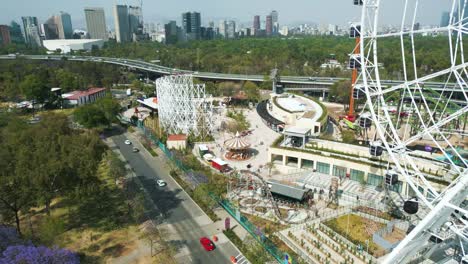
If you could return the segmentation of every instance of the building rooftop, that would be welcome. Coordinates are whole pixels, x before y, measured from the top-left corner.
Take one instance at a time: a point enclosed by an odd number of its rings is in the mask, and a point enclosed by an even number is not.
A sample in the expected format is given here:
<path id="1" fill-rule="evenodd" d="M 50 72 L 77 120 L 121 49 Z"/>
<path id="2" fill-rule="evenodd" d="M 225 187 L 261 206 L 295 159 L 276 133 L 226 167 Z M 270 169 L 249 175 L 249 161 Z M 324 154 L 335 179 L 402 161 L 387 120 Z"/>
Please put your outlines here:
<path id="1" fill-rule="evenodd" d="M 142 99 L 138 99 L 137 101 L 142 104 L 153 109 L 158 109 L 158 101 L 157 97 L 149 97 L 151 98 Z"/>
<path id="2" fill-rule="evenodd" d="M 169 135 L 167 141 L 185 141 L 187 138 L 188 137 L 184 134 L 177 134 L 175 135 Z"/>
<path id="3" fill-rule="evenodd" d="M 296 113 L 303 113 L 302 118 L 309 119 L 313 122 L 315 122 L 319 119 L 322 114 L 323 110 L 321 106 L 313 100 L 303 97 L 295 95 L 291 95 L 287 97 L 279 97 L 275 100 L 281 107 L 291 112 Z"/>
<path id="4" fill-rule="evenodd" d="M 88 90 L 80 91 L 73 91 L 69 93 L 65 94 L 63 94 L 63 98 L 69 100 L 77 100 L 81 97 L 83 96 L 87 96 L 104 91 L 107 89 L 105 88 L 89 88 Z"/>
<path id="5" fill-rule="evenodd" d="M 306 136 L 309 134 L 311 129 L 309 128 L 304 127 L 300 126 L 290 126 L 285 128 L 284 133 L 285 134 L 297 135 Z"/>
<path id="6" fill-rule="evenodd" d="M 44 40 L 44 45 L 49 44 L 58 45 L 62 45 L 79 44 L 84 44 L 92 42 L 103 41 L 100 39 L 56 39 L 54 40 Z"/>
<path id="7" fill-rule="evenodd" d="M 288 197 L 294 199 L 301 201 L 304 197 L 308 190 L 308 189 L 301 188 L 297 186 L 288 185 L 274 180 L 268 180 L 267 182 L 270 188 L 270 191 L 273 193 Z"/>

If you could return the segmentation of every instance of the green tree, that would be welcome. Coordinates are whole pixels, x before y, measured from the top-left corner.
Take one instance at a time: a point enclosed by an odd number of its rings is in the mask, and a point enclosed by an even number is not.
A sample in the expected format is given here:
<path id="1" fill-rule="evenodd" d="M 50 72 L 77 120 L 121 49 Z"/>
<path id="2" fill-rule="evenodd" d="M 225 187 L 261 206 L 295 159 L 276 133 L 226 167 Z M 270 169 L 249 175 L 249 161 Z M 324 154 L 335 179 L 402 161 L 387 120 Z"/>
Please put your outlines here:
<path id="1" fill-rule="evenodd" d="M 250 81 L 246 81 L 244 84 L 243 89 L 249 101 L 257 102 L 260 101 L 260 95 L 258 87 L 256 84 Z"/>
<path id="2" fill-rule="evenodd" d="M 74 115 L 76 121 L 82 125 L 87 128 L 99 127 L 104 126 L 111 126 L 112 122 L 116 120 L 116 116 L 120 113 L 120 104 L 114 99 L 110 96 L 106 96 L 106 97 L 99 99 L 96 103 L 84 105 L 75 110 Z"/>
<path id="3" fill-rule="evenodd" d="M 124 177 L 127 171 L 125 166 L 125 162 L 124 162 L 114 153 L 110 151 L 106 154 L 108 155 L 108 159 L 109 171 L 110 176 L 116 180 L 121 177 Z"/>
<path id="4" fill-rule="evenodd" d="M 49 90 L 45 81 L 37 75 L 35 74 L 30 74 L 29 76 L 28 74 L 20 84 L 20 89 L 25 96 L 28 100 L 35 100 L 40 103 L 44 102 L 48 97 L 49 95 Z"/>
<path id="5" fill-rule="evenodd" d="M 31 182 L 29 175 L 22 174 L 20 168 L 21 164 L 28 161 L 27 152 L 30 151 L 30 143 L 31 139 L 25 133 L 27 126 L 21 119 L 14 118 L 4 127 L 0 131 L 0 161 L 0 214 L 5 220 L 12 216 L 16 224 L 17 231 L 21 234 L 20 217 L 20 211 L 25 211 L 34 204 L 35 198 L 35 189 Z"/>
<path id="6" fill-rule="evenodd" d="M 263 81 L 260 85 L 260 88 L 264 90 L 271 90 L 272 88 L 272 82 L 267 74 L 266 76 L 265 74 Z"/>
<path id="7" fill-rule="evenodd" d="M 344 108 L 349 107 L 350 90 L 351 86 L 351 81 L 347 80 L 343 81 L 341 81 L 334 84 L 330 87 L 329 93 L 329 97 L 335 98 L 336 101 L 341 103 L 346 107 Z"/>
<path id="8" fill-rule="evenodd" d="M 114 121 L 116 120 L 116 117 L 119 113 L 121 108 L 119 102 L 116 100 L 109 94 L 109 95 L 105 97 L 98 100 L 96 104 L 104 113 L 109 125 Z"/>
<path id="9" fill-rule="evenodd" d="M 81 106 L 74 111 L 74 117 L 77 122 L 82 125 L 86 128 L 93 128 L 103 126 L 107 126 L 110 124 L 109 123 L 104 112 L 95 104 L 88 104 L 90 105 L 85 105 Z"/>

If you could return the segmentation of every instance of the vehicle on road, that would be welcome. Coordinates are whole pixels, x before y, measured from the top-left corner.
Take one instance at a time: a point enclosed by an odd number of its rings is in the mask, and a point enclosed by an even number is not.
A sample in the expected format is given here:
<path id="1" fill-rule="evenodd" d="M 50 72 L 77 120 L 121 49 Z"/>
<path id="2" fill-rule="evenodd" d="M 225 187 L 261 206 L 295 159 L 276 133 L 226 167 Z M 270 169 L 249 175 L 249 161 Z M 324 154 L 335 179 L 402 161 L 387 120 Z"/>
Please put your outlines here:
<path id="1" fill-rule="evenodd" d="M 125 139 L 124 143 L 127 145 L 131 145 L 133 143 L 131 141 L 127 139 L 126 141 Z"/>
<path id="2" fill-rule="evenodd" d="M 167 185 L 167 184 L 165 181 L 161 180 L 157 180 L 156 182 L 159 187 L 163 187 Z"/>
<path id="3" fill-rule="evenodd" d="M 202 237 L 201 239 L 200 237 L 200 242 L 203 247 L 206 251 L 211 251 L 215 249 L 215 245 L 214 244 L 211 240 L 206 237 Z"/>
<path id="4" fill-rule="evenodd" d="M 132 151 L 135 153 L 139 152 L 139 149 L 135 147 L 133 147 Z"/>

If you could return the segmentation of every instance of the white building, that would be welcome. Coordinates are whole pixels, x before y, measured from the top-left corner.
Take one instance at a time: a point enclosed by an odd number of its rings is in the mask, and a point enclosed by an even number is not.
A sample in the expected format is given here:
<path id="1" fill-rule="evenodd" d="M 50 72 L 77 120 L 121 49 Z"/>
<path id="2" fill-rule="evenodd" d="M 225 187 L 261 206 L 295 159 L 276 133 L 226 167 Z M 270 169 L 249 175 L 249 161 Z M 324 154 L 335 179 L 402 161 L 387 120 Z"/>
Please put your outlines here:
<path id="1" fill-rule="evenodd" d="M 289 30 L 288 26 L 284 26 L 280 29 L 282 30 L 279 30 L 279 34 L 284 36 L 288 36 L 289 34 Z"/>
<path id="2" fill-rule="evenodd" d="M 42 45 L 50 51 L 55 51 L 59 49 L 61 50 L 61 53 L 70 53 L 71 50 L 86 50 L 90 51 L 94 45 L 100 48 L 104 45 L 104 40 L 100 39 L 60 39 L 58 40 L 44 40 Z"/>

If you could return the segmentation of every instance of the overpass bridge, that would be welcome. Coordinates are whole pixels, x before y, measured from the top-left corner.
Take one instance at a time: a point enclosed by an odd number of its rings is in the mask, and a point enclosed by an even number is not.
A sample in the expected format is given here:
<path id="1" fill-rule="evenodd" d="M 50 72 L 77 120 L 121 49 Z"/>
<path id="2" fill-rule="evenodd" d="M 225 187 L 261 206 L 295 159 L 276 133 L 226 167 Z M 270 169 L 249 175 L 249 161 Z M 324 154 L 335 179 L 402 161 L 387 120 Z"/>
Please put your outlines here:
<path id="1" fill-rule="evenodd" d="M 126 67 L 160 75 L 179 74 L 192 74 L 194 77 L 206 80 L 223 81 L 245 81 L 260 82 L 264 81 L 264 75 L 231 74 L 221 73 L 203 72 L 184 70 L 162 66 L 157 64 L 146 62 L 141 60 L 137 60 L 122 58 L 87 56 L 59 55 L 0 55 L 0 59 L 8 60 L 12 60 L 20 58 L 34 60 L 58 60 L 81 61 L 87 61 L 101 63 L 106 63 Z M 343 80 L 348 80 L 348 78 L 320 77 L 286 76 L 281 76 L 278 84 L 282 85 L 284 91 L 293 91 L 316 92 L 321 93 L 325 95 L 333 84 Z M 448 92 L 461 93 L 460 99 L 464 99 L 463 91 L 455 85 L 447 85 L 442 82 L 425 82 L 423 86 L 436 91 L 443 91 Z M 382 80 L 381 84 L 388 87 L 399 85 L 403 81 L 386 80 Z"/>

